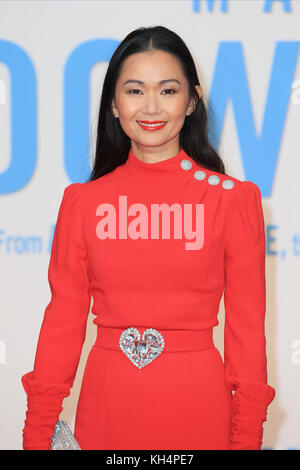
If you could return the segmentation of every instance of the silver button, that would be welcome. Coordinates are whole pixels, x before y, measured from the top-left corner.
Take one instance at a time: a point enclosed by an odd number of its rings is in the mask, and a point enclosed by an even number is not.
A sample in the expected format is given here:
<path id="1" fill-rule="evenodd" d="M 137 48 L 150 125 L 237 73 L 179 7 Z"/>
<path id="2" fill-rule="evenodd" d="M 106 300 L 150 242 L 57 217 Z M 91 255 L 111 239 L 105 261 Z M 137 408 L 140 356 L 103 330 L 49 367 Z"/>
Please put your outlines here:
<path id="1" fill-rule="evenodd" d="M 205 179 L 206 175 L 207 174 L 203 171 L 199 170 L 197 171 L 195 171 L 194 174 L 194 178 L 198 179 L 196 180 L 201 180 Z"/>
<path id="2" fill-rule="evenodd" d="M 180 165 L 182 169 L 187 170 L 191 169 L 192 167 L 192 163 L 188 160 L 181 160 Z"/>
<path id="3" fill-rule="evenodd" d="M 217 185 L 220 181 L 220 178 L 216 175 L 211 175 L 208 179 L 209 184 L 213 185 Z"/>
<path id="4" fill-rule="evenodd" d="M 234 186 L 234 182 L 231 180 L 224 180 L 222 183 L 222 187 L 225 189 L 232 189 Z"/>

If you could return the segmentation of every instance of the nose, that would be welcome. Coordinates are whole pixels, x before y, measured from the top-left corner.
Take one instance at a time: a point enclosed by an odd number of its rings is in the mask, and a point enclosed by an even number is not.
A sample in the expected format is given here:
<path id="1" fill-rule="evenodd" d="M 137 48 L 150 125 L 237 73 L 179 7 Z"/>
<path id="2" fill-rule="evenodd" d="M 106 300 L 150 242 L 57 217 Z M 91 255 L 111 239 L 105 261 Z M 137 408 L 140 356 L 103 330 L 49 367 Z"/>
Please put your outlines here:
<path id="1" fill-rule="evenodd" d="M 155 92 L 151 93 L 152 92 L 147 93 L 144 99 L 143 105 L 143 109 L 145 116 L 147 113 L 151 115 L 154 114 L 160 114 L 159 98 L 156 96 Z"/>

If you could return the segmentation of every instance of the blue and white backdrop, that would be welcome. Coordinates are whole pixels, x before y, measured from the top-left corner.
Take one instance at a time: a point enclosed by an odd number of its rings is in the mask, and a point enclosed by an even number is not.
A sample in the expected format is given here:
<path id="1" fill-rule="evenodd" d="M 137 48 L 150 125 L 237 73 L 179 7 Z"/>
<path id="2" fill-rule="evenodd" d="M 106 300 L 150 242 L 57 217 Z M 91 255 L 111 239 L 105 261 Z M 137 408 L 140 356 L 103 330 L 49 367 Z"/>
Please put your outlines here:
<path id="1" fill-rule="evenodd" d="M 300 196 L 300 0 L 137 0 L 35 1 L 0 1 L 0 8 L 0 340 L 1 414 L 0 449 L 21 449 L 27 397 L 20 382 L 21 375 L 32 369 L 37 341 L 45 308 L 50 299 L 47 272 L 52 239 L 59 204 L 64 188 L 70 183 L 84 180 L 88 173 L 95 142 L 96 120 L 103 80 L 109 58 L 120 41 L 133 29 L 143 26 L 163 25 L 177 32 L 185 40 L 196 62 L 203 91 L 215 116 L 214 141 L 230 173 L 236 177 L 254 181 L 261 188 L 267 235 L 267 307 L 266 326 L 269 382 L 278 393 L 269 408 L 262 449 L 300 449 L 300 308 L 300 214 L 299 210 Z M 95 337 L 95 330 L 90 312 L 86 340 L 71 395 L 64 400 L 61 418 L 67 420 L 72 428 L 86 358 Z M 224 303 L 222 299 L 219 317 L 220 324 L 215 330 L 215 343 L 223 354 Z"/>

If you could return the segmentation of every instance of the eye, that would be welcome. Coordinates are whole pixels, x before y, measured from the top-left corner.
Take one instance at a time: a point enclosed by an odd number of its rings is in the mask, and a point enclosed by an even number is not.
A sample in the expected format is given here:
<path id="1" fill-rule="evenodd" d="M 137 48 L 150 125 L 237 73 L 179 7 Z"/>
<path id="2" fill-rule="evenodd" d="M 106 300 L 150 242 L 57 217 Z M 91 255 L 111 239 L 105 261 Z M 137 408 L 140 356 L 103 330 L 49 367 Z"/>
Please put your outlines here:
<path id="1" fill-rule="evenodd" d="M 137 91 L 141 91 L 137 89 L 132 89 L 127 92 L 127 93 L 131 94 L 135 94 L 137 93 L 132 93 L 130 92 Z"/>
<path id="2" fill-rule="evenodd" d="M 174 93 L 166 93 L 168 94 L 172 94 L 176 93 L 176 90 L 172 89 L 167 89 L 163 91 L 171 91 Z"/>
<path id="3" fill-rule="evenodd" d="M 140 92 L 141 90 L 136 89 L 132 89 L 130 90 L 126 93 L 131 94 L 139 94 L 137 93 L 132 93 L 135 92 Z M 167 92 L 173 92 L 171 93 L 167 93 L 168 95 L 171 94 L 175 94 L 176 92 L 176 90 L 172 89 L 166 89 L 162 91 Z"/>

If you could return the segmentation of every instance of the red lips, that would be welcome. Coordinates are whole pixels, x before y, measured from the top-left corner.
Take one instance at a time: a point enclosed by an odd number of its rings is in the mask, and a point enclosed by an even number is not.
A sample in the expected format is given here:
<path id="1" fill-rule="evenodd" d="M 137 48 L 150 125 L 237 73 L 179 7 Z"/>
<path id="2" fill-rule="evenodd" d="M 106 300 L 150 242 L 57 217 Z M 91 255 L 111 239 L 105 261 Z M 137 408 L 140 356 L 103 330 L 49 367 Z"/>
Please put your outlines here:
<path id="1" fill-rule="evenodd" d="M 161 129 L 165 126 L 167 122 L 161 121 L 151 122 L 146 123 L 146 121 L 137 121 L 140 127 L 146 131 L 148 131 L 152 132 L 157 131 Z M 150 124 L 154 124 L 152 126 L 148 125 Z"/>
<path id="2" fill-rule="evenodd" d="M 154 124 L 163 123 L 166 121 L 138 121 L 146 124 Z"/>

